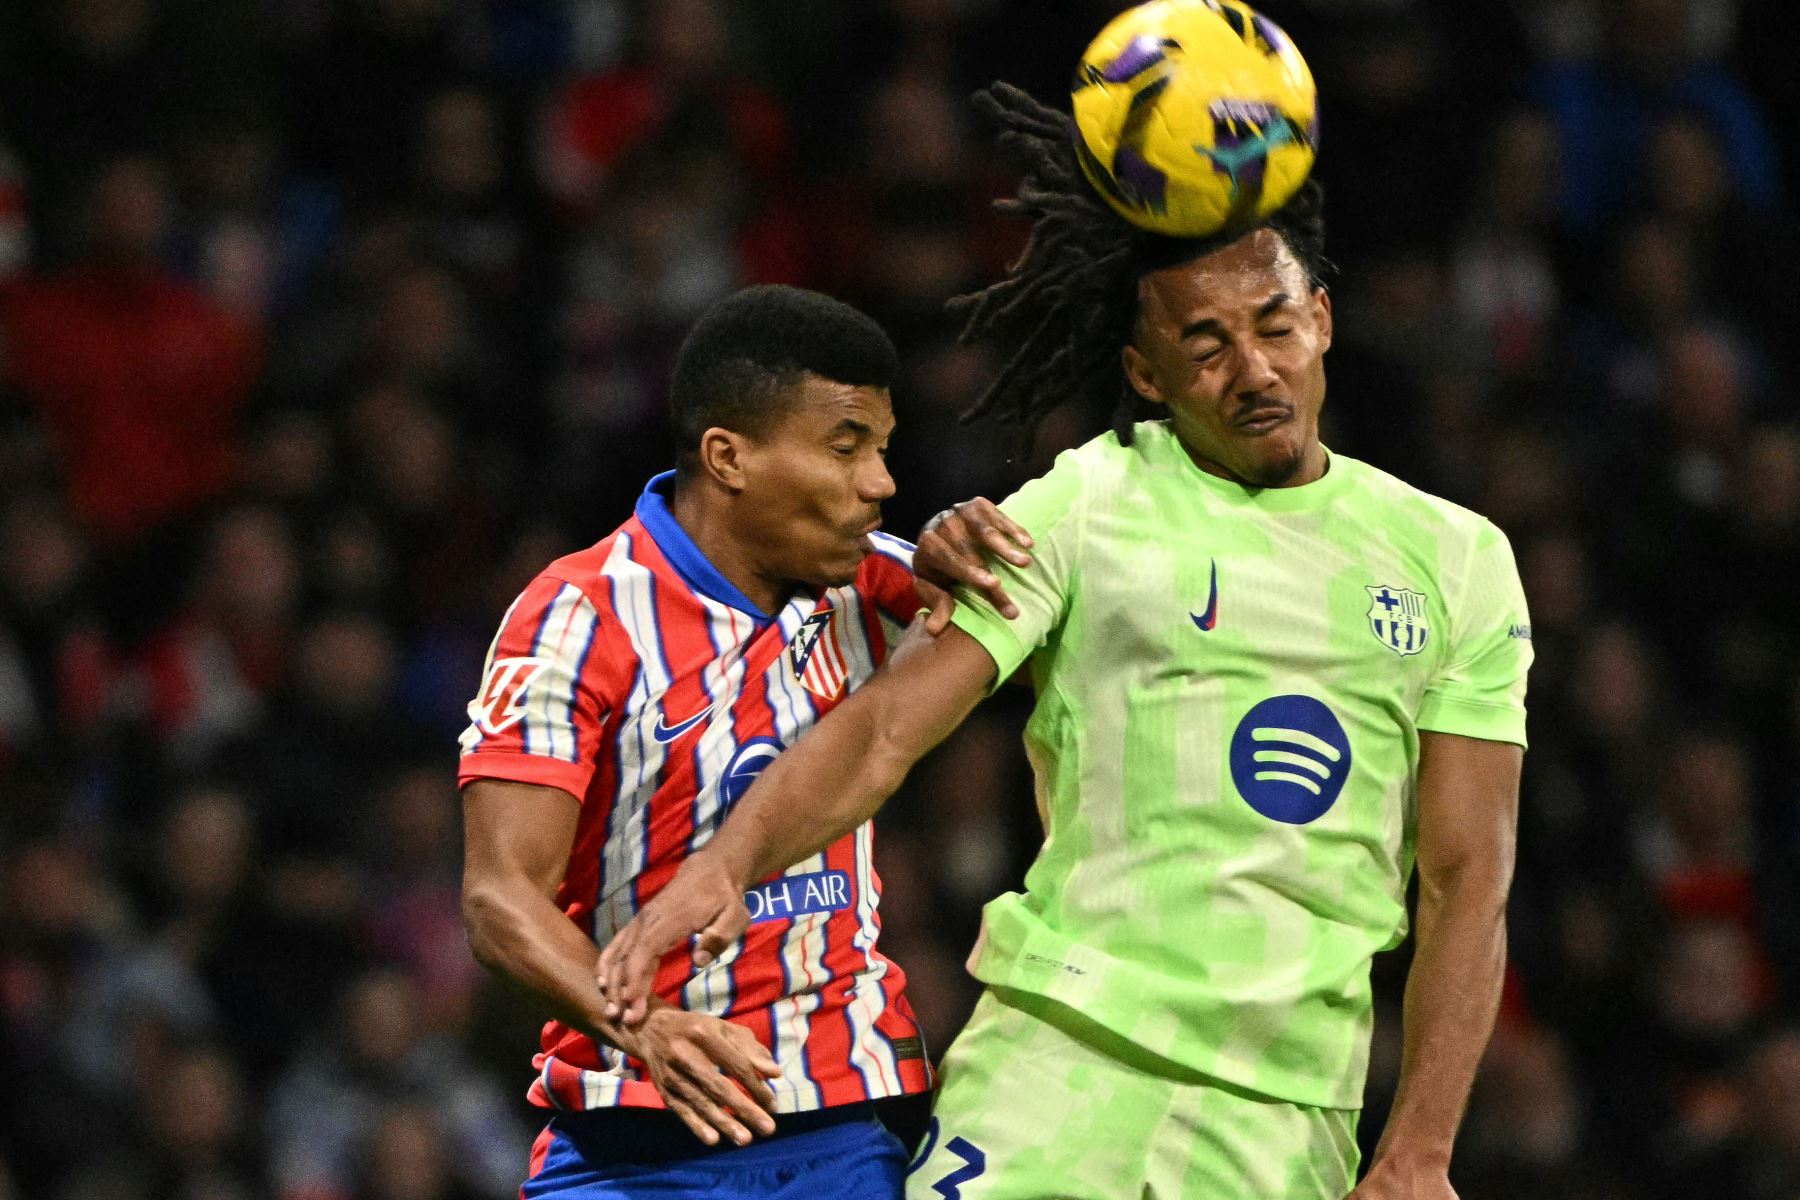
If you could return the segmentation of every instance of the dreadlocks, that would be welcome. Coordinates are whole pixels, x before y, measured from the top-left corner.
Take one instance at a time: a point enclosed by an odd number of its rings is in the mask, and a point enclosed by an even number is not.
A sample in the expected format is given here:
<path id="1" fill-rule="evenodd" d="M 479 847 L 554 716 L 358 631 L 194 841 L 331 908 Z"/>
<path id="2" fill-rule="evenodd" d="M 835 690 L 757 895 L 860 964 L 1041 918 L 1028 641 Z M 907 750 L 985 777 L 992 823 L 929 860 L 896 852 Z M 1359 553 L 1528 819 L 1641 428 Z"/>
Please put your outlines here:
<path id="1" fill-rule="evenodd" d="M 1054 407 L 1075 396 L 1114 401 L 1113 430 L 1128 445 L 1145 403 L 1129 385 L 1121 364 L 1121 348 L 1130 340 L 1137 307 L 1137 281 L 1145 272 L 1183 263 L 1221 248 L 1247 231 L 1205 239 L 1175 239 L 1142 232 L 1112 211 L 1087 183 L 1076 157 L 1073 119 L 1003 82 L 975 95 L 975 107 L 999 128 L 999 146 L 1023 171 L 1015 197 L 995 202 L 998 211 L 1031 217 L 1034 223 L 1025 250 L 998 284 L 949 301 L 949 312 L 963 321 L 963 343 L 988 342 L 1009 355 L 999 374 L 963 417 L 964 423 L 990 413 L 1029 432 Z M 1289 203 L 1263 223 L 1281 235 L 1316 287 L 1329 267 L 1323 255 L 1322 188 L 1309 180 Z"/>

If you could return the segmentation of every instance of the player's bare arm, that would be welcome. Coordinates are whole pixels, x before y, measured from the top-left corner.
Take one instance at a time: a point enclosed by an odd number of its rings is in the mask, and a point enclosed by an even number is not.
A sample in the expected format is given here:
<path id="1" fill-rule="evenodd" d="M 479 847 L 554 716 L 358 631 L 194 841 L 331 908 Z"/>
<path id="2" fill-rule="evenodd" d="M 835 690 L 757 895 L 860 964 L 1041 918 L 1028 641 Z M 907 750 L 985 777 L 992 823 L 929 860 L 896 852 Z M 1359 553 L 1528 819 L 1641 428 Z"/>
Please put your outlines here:
<path id="1" fill-rule="evenodd" d="M 772 763 L 736 805 L 711 841 L 684 862 L 674 877 L 604 949 L 597 968 L 609 1016 L 631 1028 L 644 1019 L 654 971 L 663 954 L 693 934 L 700 934 L 695 963 L 705 965 L 741 936 L 749 921 L 743 893 L 755 882 L 817 852 L 871 818 L 902 781 L 910 768 L 953 730 L 989 690 L 996 670 L 992 657 L 972 638 L 956 628 L 935 639 L 914 632 L 872 679 Z"/>
<path id="2" fill-rule="evenodd" d="M 748 1030 L 710 1016 L 688 1012 L 656 1000 L 647 1020 L 630 1030 L 608 1019 L 590 970 L 598 948 L 554 903 L 574 839 L 580 805 L 573 796 L 555 787 L 488 779 L 473 782 L 462 791 L 465 817 L 464 920 L 474 955 L 485 967 L 530 996 L 550 1015 L 645 1062 L 665 1103 L 706 1145 L 716 1144 L 722 1135 L 745 1145 L 755 1132 L 773 1132 L 773 1094 L 764 1080 L 780 1074 L 772 1058 Z"/>
<path id="3" fill-rule="evenodd" d="M 947 628 L 956 604 L 951 589 L 961 584 L 985 594 L 990 603 L 1008 619 L 1016 618 L 1018 610 L 985 560 L 1003 560 L 1023 569 L 1033 561 L 1027 551 L 1034 544 L 1029 533 L 991 501 L 978 496 L 937 514 L 920 533 L 913 560 L 916 590 L 922 604 L 929 610 L 925 628 L 934 638 Z"/>
<path id="4" fill-rule="evenodd" d="M 1351 1200 L 1454 1200 L 1447 1173 L 1452 1147 L 1497 1011 L 1506 956 L 1505 908 L 1514 865 L 1522 748 L 1514 744 L 1422 731 L 1418 782 L 1419 814 L 1417 865 L 1420 880 L 1415 954 L 1405 993 L 1403 1067 L 1394 1106 L 1366 1179 L 1353 1191 Z"/>

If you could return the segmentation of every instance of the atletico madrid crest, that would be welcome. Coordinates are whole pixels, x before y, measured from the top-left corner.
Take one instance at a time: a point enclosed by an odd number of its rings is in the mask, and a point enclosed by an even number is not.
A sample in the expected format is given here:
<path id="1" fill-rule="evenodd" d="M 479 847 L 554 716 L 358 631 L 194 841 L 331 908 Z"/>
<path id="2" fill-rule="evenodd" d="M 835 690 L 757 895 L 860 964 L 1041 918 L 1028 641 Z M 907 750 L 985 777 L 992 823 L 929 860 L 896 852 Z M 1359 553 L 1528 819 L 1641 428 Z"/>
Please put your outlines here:
<path id="1" fill-rule="evenodd" d="M 1374 634 L 1382 643 L 1403 657 L 1419 653 L 1427 645 L 1431 631 L 1428 616 L 1427 597 L 1422 593 L 1408 589 L 1365 585 L 1371 597 L 1371 606 L 1367 615 Z"/>
<path id="2" fill-rule="evenodd" d="M 842 691 L 848 675 L 848 669 L 838 637 L 838 610 L 826 607 L 806 618 L 789 643 L 786 652 L 790 667 L 795 677 L 808 692 L 826 701 L 834 700 Z"/>

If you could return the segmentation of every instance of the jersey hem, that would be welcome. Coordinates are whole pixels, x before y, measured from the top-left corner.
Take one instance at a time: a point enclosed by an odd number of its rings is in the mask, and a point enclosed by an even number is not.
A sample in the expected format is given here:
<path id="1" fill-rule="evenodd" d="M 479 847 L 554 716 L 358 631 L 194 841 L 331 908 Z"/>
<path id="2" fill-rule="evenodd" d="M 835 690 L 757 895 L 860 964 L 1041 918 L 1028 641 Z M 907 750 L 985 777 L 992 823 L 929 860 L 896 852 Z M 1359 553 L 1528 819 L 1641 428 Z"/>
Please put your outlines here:
<path id="1" fill-rule="evenodd" d="M 593 777 L 589 766 L 522 752 L 491 751 L 462 755 L 459 761 L 458 787 L 462 788 L 479 779 L 491 779 L 555 787 L 568 793 L 581 802 Z"/>
<path id="2" fill-rule="evenodd" d="M 975 640 L 989 655 L 996 665 L 995 679 L 987 686 L 987 694 L 991 694 L 1005 684 L 1030 655 L 1022 640 L 1006 625 L 1006 619 L 959 595 L 950 622 Z"/>
<path id="3" fill-rule="evenodd" d="M 1525 712 L 1510 705 L 1498 705 L 1476 700 L 1431 696 L 1427 694 L 1414 725 L 1420 730 L 1511 743 L 1526 748 Z"/>

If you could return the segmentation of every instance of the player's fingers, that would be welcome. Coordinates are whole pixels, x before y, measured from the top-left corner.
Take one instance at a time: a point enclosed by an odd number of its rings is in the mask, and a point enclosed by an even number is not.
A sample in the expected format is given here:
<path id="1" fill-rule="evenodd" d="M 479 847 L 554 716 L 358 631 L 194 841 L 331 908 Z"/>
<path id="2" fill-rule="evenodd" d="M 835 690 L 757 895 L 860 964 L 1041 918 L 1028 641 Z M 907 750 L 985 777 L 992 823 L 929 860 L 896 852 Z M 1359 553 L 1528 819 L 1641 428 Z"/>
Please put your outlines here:
<path id="1" fill-rule="evenodd" d="M 955 598 L 950 592 L 940 590 L 938 598 L 930 607 L 925 626 L 926 631 L 930 636 L 935 637 L 942 633 L 949 625 L 956 606 Z"/>
<path id="2" fill-rule="evenodd" d="M 748 911 L 740 898 L 736 903 L 726 904 L 698 934 L 695 961 L 703 966 L 708 964 L 726 952 L 743 934 L 748 924 Z"/>
<path id="3" fill-rule="evenodd" d="M 747 1126 L 765 1135 L 775 1132 L 775 1123 L 772 1114 L 746 1091 L 733 1082 L 735 1073 L 714 1071 L 702 1078 L 701 1083 L 711 1100 L 743 1126 Z M 767 1086 L 752 1073 L 757 1085 L 767 1092 Z"/>
<path id="4" fill-rule="evenodd" d="M 984 528 L 980 535 L 984 545 L 993 555 L 1019 567 L 1028 567 L 1031 563 L 1031 556 L 1020 549 L 1014 534 L 1003 527 L 995 525 Z"/>
<path id="5" fill-rule="evenodd" d="M 687 1097 L 685 1092 L 677 1092 L 671 1081 L 664 1083 L 661 1089 L 666 1107 L 680 1119 L 701 1142 L 708 1146 L 716 1145 L 719 1139 L 719 1133 L 701 1117 Z"/>
<path id="6" fill-rule="evenodd" d="M 781 1072 L 772 1055 L 750 1031 L 740 1026 L 726 1025 L 725 1030 L 726 1047 L 721 1051 L 720 1062 L 751 1094 L 764 1108 L 772 1108 L 774 1096 L 765 1079 L 779 1078 Z"/>
<path id="7" fill-rule="evenodd" d="M 624 963 L 630 946 L 635 939 L 635 928 L 628 925 L 626 929 L 619 931 L 602 950 L 596 965 L 596 980 L 604 1000 L 604 1012 L 608 1019 L 617 1019 L 625 1001 Z"/>
<path id="8" fill-rule="evenodd" d="M 691 1044 L 680 1043 L 671 1050 L 672 1063 L 681 1074 L 685 1098 L 704 1121 L 725 1136 L 740 1145 L 748 1144 L 752 1137 L 749 1129 L 732 1112 L 739 1103 L 745 1106 L 747 1114 L 755 1109 L 748 1099 L 736 1090 L 707 1055 Z"/>
<path id="9" fill-rule="evenodd" d="M 630 943 L 623 949 L 616 969 L 608 972 L 609 1001 L 607 1010 L 609 1018 L 620 1019 L 634 1027 L 642 1021 L 647 1013 L 649 995 L 652 989 L 655 967 L 661 956 L 660 951 L 655 952 L 640 938 Z"/>
<path id="10" fill-rule="evenodd" d="M 985 589 L 999 582 L 988 568 L 967 525 L 959 518 L 952 518 L 939 530 L 938 539 L 942 549 L 931 556 L 930 563 L 952 582 Z"/>
<path id="11" fill-rule="evenodd" d="M 985 511 L 990 513 L 994 523 L 1000 527 L 1014 543 L 1029 549 L 1034 545 L 1034 540 L 1027 529 L 1010 517 L 996 505 L 982 498 L 980 503 L 985 506 Z"/>

